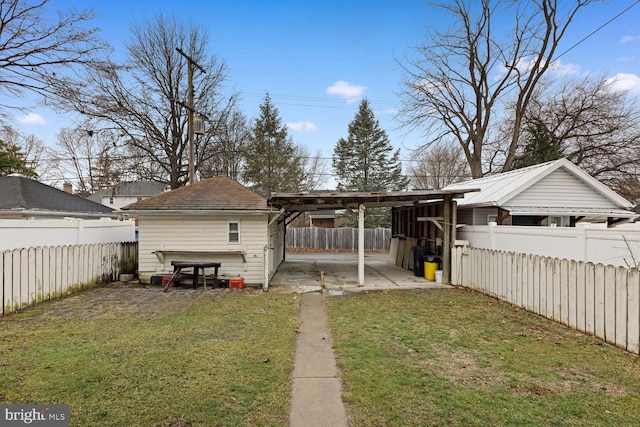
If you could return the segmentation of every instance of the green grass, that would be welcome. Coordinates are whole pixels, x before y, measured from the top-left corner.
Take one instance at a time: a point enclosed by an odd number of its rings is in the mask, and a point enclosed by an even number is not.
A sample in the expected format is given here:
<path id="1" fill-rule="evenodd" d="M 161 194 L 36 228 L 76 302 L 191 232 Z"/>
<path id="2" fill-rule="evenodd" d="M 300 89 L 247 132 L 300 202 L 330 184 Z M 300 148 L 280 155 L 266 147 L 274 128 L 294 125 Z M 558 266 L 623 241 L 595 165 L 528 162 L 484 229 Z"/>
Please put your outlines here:
<path id="1" fill-rule="evenodd" d="M 130 426 L 276 426 L 287 425 L 290 396 L 290 376 L 292 371 L 298 301 L 294 295 L 260 294 L 229 292 L 223 296 L 200 293 L 186 304 L 172 305 L 171 300 L 159 300 L 152 310 L 136 311 L 135 306 L 107 312 L 106 316 L 94 318 L 71 318 L 46 314 L 55 303 L 38 306 L 33 312 L 41 315 L 18 315 L 0 319 L 0 403 L 28 403 L 69 404 L 71 411 L 71 425 Z"/>
<path id="2" fill-rule="evenodd" d="M 299 299 L 294 295 L 248 292 L 158 294 L 148 300 L 146 292 L 132 289 L 127 303 L 109 296 L 110 289 L 97 289 L 0 319 L 0 403 L 70 404 L 72 426 L 287 426 Z M 541 426 L 640 425 L 640 359 L 590 337 L 470 291 L 458 289 L 367 293 L 327 298 L 328 313 L 351 426 L 467 426 L 504 425 Z"/>
<path id="3" fill-rule="evenodd" d="M 640 425 L 640 359 L 597 340 L 474 292 L 457 290 L 366 293 L 328 299 L 330 325 L 343 386 L 344 397 L 352 426 L 483 426 L 490 425 L 553 426 Z"/>

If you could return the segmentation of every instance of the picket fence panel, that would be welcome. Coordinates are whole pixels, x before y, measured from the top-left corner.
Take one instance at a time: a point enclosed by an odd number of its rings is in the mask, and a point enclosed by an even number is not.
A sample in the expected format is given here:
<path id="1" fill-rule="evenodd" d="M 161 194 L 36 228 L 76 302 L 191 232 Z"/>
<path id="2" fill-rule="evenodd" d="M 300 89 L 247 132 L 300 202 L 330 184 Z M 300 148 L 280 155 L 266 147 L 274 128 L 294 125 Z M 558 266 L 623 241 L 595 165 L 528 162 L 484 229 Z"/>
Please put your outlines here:
<path id="1" fill-rule="evenodd" d="M 526 254 L 465 247 L 452 248 L 452 284 L 464 286 L 478 290 L 585 333 L 592 334 L 609 343 L 640 355 L 640 269 L 628 268 Z"/>
<path id="2" fill-rule="evenodd" d="M 358 229 L 349 227 L 333 228 L 311 227 L 286 228 L 286 249 L 340 250 L 358 250 Z M 391 229 L 385 228 L 374 228 L 372 229 L 365 229 L 365 250 L 371 251 L 376 250 L 390 250 Z"/>
<path id="3" fill-rule="evenodd" d="M 132 242 L 120 243 L 94 244 L 68 246 L 24 248 L 0 252 L 0 295 L 2 299 L 2 316 L 43 302 L 54 299 L 97 284 L 106 283 L 117 278 L 124 263 L 137 265 L 137 242 Z"/>

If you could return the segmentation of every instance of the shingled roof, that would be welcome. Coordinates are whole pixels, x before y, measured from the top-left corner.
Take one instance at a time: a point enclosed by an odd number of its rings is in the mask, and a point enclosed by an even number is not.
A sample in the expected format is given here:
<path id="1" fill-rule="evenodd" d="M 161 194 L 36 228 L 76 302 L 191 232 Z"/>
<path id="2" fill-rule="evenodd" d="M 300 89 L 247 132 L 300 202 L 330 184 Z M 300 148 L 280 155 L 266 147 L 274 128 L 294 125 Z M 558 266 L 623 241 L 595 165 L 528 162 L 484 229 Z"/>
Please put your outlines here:
<path id="1" fill-rule="evenodd" d="M 266 199 L 253 192 L 240 184 L 225 176 L 219 176 L 157 195 L 123 207 L 122 210 L 139 211 L 164 210 L 168 211 L 201 210 L 268 210 Z"/>
<path id="2" fill-rule="evenodd" d="M 59 212 L 69 217 L 71 213 L 89 214 L 94 216 L 98 214 L 112 214 L 112 209 L 84 198 L 52 187 L 19 175 L 0 176 L 0 211 L 10 211 L 14 212 L 25 211 Z"/>

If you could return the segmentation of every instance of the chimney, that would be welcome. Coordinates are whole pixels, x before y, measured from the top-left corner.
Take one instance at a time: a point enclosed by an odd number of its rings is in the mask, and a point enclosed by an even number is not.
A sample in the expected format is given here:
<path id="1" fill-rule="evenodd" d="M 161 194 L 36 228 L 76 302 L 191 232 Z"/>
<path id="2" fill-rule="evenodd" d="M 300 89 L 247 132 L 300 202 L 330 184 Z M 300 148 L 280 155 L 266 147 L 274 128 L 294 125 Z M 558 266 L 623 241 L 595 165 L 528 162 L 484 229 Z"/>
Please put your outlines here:
<path id="1" fill-rule="evenodd" d="M 63 191 L 64 191 L 70 194 L 73 194 L 72 184 L 69 182 L 65 182 L 63 185 Z"/>

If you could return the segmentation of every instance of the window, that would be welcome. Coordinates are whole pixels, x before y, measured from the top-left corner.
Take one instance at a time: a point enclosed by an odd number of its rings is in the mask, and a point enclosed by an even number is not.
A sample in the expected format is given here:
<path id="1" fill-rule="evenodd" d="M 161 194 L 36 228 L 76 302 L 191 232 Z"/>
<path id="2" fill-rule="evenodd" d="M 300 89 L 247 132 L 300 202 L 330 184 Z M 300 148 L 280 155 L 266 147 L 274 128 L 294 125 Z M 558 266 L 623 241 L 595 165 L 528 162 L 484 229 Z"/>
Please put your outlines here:
<path id="1" fill-rule="evenodd" d="M 231 243 L 238 243 L 240 242 L 239 233 L 239 222 L 235 221 L 233 221 L 228 223 L 228 242 Z"/>
<path id="2" fill-rule="evenodd" d="M 491 223 L 492 222 L 497 223 L 498 218 L 497 214 L 488 214 L 487 217 L 487 224 Z"/>

